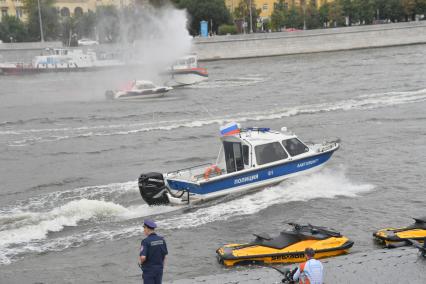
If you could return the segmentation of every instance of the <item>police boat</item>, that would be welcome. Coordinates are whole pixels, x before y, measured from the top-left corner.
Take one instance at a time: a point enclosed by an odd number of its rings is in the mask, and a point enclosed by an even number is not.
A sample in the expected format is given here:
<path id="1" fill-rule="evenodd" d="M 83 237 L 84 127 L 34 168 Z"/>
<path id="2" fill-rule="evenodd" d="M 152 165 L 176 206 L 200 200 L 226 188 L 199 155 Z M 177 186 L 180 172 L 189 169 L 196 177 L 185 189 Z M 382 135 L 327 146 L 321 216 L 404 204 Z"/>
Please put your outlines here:
<path id="1" fill-rule="evenodd" d="M 307 260 L 304 253 L 306 248 L 312 248 L 315 252 L 315 258 L 323 258 L 335 256 L 347 253 L 354 243 L 346 237 L 332 229 L 310 225 L 301 225 L 293 223 L 288 224 L 294 227 L 292 230 L 282 231 L 278 236 L 272 237 L 265 233 L 259 234 L 254 234 L 255 240 L 249 243 L 241 244 L 227 244 L 216 250 L 218 262 L 226 266 L 231 266 L 249 264 L 262 264 L 293 263 L 302 262 Z"/>
<path id="2" fill-rule="evenodd" d="M 414 243 L 423 243 L 426 238 L 426 216 L 419 218 L 413 218 L 415 222 L 407 227 L 397 228 L 387 228 L 381 229 L 373 233 L 373 235 L 377 241 L 383 244 L 389 248 L 393 248 L 403 246 L 410 245 Z"/>
<path id="3" fill-rule="evenodd" d="M 340 146 L 336 141 L 310 145 L 301 141 L 295 134 L 291 133 L 284 127 L 279 131 L 274 131 L 268 128 L 260 128 L 256 127 L 242 128 L 237 123 L 231 123 L 221 128 L 221 139 L 222 145 L 215 164 L 205 164 L 166 173 L 151 172 L 141 174 L 138 181 L 140 193 L 145 202 L 150 205 L 178 204 L 176 205 L 194 203 L 232 194 L 242 193 L 256 188 L 260 188 L 279 183 L 285 179 L 314 171 L 322 167 Z"/>

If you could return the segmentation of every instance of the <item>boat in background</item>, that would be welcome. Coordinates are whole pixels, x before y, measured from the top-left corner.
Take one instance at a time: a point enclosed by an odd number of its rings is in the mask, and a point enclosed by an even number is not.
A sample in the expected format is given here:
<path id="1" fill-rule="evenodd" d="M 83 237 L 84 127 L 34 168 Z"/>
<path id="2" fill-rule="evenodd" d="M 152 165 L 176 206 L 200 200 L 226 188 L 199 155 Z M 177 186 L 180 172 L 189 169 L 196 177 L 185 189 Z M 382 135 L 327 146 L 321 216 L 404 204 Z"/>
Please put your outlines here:
<path id="1" fill-rule="evenodd" d="M 254 189 L 277 184 L 288 178 L 320 169 L 340 146 L 336 141 L 310 145 L 304 143 L 294 134 L 289 132 L 283 127 L 281 132 L 271 130 L 267 128 L 252 127 L 243 129 L 236 123 L 231 123 L 221 128 L 221 135 L 222 145 L 215 164 L 205 164 L 166 173 L 149 172 L 141 174 L 139 178 L 139 186 L 140 194 L 148 205 L 175 204 L 186 204 L 195 203 L 231 194 L 242 193 Z"/>
<path id="2" fill-rule="evenodd" d="M 121 60 L 115 59 L 102 59 L 98 58 L 96 52 L 90 49 L 86 51 L 81 49 L 49 48 L 44 51 L 46 54 L 39 55 L 34 57 L 31 63 L 17 62 L 12 62 L 0 63 L 0 74 L 8 75 L 23 74 L 28 74 L 46 72 L 62 72 L 73 71 L 88 70 L 106 67 L 124 66 L 124 64 Z"/>
<path id="3" fill-rule="evenodd" d="M 130 82 L 122 88 L 118 90 L 114 91 L 110 90 L 106 91 L 105 95 L 107 99 L 130 100 L 138 99 L 155 98 L 161 97 L 165 95 L 169 91 L 174 88 L 165 86 L 157 86 L 150 81 L 144 80 L 136 80 Z"/>
<path id="4" fill-rule="evenodd" d="M 197 55 L 193 54 L 179 58 L 175 63 L 168 71 L 167 74 L 171 76 L 171 78 L 167 85 L 176 86 L 182 86 L 194 84 L 204 81 L 208 80 L 208 72 L 206 68 L 202 68 L 198 66 L 198 62 Z"/>
<path id="5" fill-rule="evenodd" d="M 388 228 L 381 229 L 373 233 L 373 235 L 378 242 L 382 243 L 389 248 L 393 248 L 402 246 L 411 245 L 412 241 L 421 242 L 425 242 L 426 238 L 426 216 L 418 218 L 413 218 L 415 222 L 407 227 L 395 228 L 392 227 Z"/>

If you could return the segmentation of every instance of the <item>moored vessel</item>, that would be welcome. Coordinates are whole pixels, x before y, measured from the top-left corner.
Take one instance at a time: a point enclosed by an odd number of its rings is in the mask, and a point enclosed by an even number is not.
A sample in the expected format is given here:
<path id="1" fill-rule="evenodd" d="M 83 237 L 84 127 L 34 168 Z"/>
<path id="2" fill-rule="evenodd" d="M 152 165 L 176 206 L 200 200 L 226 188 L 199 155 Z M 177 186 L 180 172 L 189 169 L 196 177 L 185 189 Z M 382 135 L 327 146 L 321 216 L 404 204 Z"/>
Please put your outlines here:
<path id="1" fill-rule="evenodd" d="M 0 74 L 9 75 L 27 74 L 49 72 L 59 72 L 80 71 L 89 70 L 106 67 L 115 67 L 124 65 L 124 63 L 117 59 L 99 59 L 93 50 L 72 49 L 60 48 L 53 48 L 55 49 L 48 48 L 40 55 L 34 57 L 30 63 L 20 62 L 12 62 L 0 63 Z"/>

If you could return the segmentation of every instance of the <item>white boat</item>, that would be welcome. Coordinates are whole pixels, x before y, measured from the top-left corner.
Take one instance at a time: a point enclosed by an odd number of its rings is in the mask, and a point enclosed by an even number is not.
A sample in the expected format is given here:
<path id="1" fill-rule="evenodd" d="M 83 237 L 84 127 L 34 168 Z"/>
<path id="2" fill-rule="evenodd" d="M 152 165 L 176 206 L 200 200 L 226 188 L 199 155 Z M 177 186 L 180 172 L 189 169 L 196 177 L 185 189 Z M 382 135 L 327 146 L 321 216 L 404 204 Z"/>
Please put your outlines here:
<path id="1" fill-rule="evenodd" d="M 337 142 L 327 142 L 311 145 L 304 143 L 294 134 L 283 128 L 281 132 L 273 131 L 268 128 L 251 128 L 241 129 L 236 123 L 224 127 L 221 132 L 222 146 L 215 164 L 206 164 L 161 174 L 154 172 L 143 174 L 139 177 L 139 186 L 140 194 L 148 205 L 173 204 L 190 204 L 215 198 L 226 195 L 244 192 L 278 183 L 288 178 L 311 172 L 320 169 L 340 146 Z"/>
<path id="2" fill-rule="evenodd" d="M 0 73 L 9 75 L 18 74 L 25 74 L 45 72 L 56 72 L 73 71 L 95 69 L 105 67 L 124 66 L 123 62 L 117 59 L 99 59 L 93 50 L 89 50 L 85 51 L 81 49 L 73 49 L 57 48 L 51 49 L 49 48 L 44 51 L 44 54 L 34 57 L 31 63 L 17 62 L 0 63 Z"/>
<path id="3" fill-rule="evenodd" d="M 174 65 L 170 69 L 167 73 L 171 76 L 169 83 L 170 85 L 175 86 L 189 85 L 197 83 L 208 80 L 208 73 L 206 68 L 202 68 L 198 66 L 198 60 L 195 54 L 191 55 L 185 56 L 176 61 Z"/>
<path id="4" fill-rule="evenodd" d="M 119 90 L 113 91 L 112 90 L 106 91 L 105 95 L 107 99 L 132 100 L 137 99 L 156 98 L 164 96 L 167 92 L 174 88 L 170 87 L 164 86 L 158 86 L 154 85 L 151 81 L 143 80 L 136 80 L 130 82 L 125 86 Z"/>

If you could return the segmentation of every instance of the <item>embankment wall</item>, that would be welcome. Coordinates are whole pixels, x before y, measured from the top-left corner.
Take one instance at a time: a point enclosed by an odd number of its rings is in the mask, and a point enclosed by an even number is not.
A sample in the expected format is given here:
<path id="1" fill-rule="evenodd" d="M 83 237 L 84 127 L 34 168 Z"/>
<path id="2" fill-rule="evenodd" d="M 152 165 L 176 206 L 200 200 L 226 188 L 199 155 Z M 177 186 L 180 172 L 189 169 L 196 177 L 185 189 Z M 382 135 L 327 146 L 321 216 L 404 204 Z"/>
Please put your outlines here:
<path id="1" fill-rule="evenodd" d="M 216 36 L 207 38 L 198 38 L 194 39 L 193 52 L 197 53 L 200 60 L 210 60 L 231 59 L 298 54 L 369 48 L 416 44 L 422 44 L 426 43 L 426 21 L 415 22 L 362 26 L 315 30 L 288 32 L 266 33 L 243 35 Z"/>

